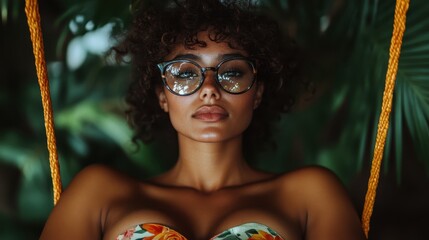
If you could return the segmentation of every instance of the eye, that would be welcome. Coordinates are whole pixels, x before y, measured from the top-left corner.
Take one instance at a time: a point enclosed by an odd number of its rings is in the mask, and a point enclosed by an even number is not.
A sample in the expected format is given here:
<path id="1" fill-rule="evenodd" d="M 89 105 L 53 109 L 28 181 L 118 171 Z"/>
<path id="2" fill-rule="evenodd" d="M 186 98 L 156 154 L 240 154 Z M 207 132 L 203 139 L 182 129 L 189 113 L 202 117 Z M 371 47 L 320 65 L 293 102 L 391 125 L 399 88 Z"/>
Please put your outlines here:
<path id="1" fill-rule="evenodd" d="M 183 70 L 185 71 L 181 71 L 173 75 L 176 77 L 179 78 L 191 78 L 198 77 L 198 74 L 195 72 L 191 70 Z"/>
<path id="2" fill-rule="evenodd" d="M 223 75 L 229 77 L 238 77 L 243 75 L 242 71 L 236 70 L 233 70 L 225 72 L 221 75 Z"/>
<path id="3" fill-rule="evenodd" d="M 230 70 L 223 71 L 221 74 L 219 74 L 222 79 L 241 78 L 239 77 L 242 77 L 244 75 L 243 71 L 236 69 L 238 70 L 234 69 L 232 69 Z"/>
<path id="4" fill-rule="evenodd" d="M 242 80 L 248 78 L 252 73 L 252 68 L 250 64 L 248 62 L 241 59 L 231 59 L 233 60 L 228 60 L 222 63 L 220 67 L 219 68 L 219 78 L 226 81 Z"/>
<path id="5" fill-rule="evenodd" d="M 168 66 L 166 70 L 167 75 L 167 79 L 169 75 L 172 79 L 180 80 L 191 80 L 200 76 L 200 73 L 198 67 L 191 63 L 185 62 L 176 62 L 169 65 Z"/>

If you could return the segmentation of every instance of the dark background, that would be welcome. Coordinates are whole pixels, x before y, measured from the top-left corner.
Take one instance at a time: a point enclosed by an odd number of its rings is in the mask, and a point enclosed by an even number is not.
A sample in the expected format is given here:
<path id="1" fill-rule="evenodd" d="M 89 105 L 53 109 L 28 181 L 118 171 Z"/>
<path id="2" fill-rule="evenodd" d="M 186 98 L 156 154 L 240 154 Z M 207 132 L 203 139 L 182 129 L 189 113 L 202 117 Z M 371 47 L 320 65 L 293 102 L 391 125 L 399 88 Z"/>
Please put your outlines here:
<path id="1" fill-rule="evenodd" d="M 282 29 L 294 37 L 303 50 L 305 77 L 313 83 L 315 90 L 313 95 L 303 96 L 293 111 L 281 119 L 275 132 L 277 148 L 264 151 L 249 160 L 256 166 L 274 172 L 288 171 L 301 166 L 317 164 L 327 167 L 337 174 L 349 191 L 358 212 L 362 211 L 385 77 L 395 1 L 354 1 L 332 0 L 308 1 L 267 1 L 261 1 L 261 8 L 278 21 Z M 123 96 L 129 82 L 129 66 L 114 64 L 105 51 L 115 43 L 109 36 L 127 28 L 131 17 L 129 1 L 75 0 L 40 0 L 40 7 L 46 56 L 50 78 L 62 179 L 65 187 L 73 176 L 82 168 L 92 163 L 103 163 L 140 178 L 147 178 L 168 168 L 174 160 L 174 153 L 166 152 L 162 142 L 138 148 L 130 142 L 132 131 L 125 121 Z M 52 194 L 40 95 L 35 72 L 34 62 L 24 10 L 24 1 L 1 0 L 0 47 L 0 239 L 37 239 L 52 206 Z M 429 17 L 429 5 L 423 0 L 412 0 L 410 7 L 398 73 L 389 134 L 387 140 L 382 172 L 371 224 L 370 239 L 428 239 L 429 235 L 425 228 L 428 224 L 429 180 L 428 176 L 429 156 L 427 149 L 429 141 Z"/>

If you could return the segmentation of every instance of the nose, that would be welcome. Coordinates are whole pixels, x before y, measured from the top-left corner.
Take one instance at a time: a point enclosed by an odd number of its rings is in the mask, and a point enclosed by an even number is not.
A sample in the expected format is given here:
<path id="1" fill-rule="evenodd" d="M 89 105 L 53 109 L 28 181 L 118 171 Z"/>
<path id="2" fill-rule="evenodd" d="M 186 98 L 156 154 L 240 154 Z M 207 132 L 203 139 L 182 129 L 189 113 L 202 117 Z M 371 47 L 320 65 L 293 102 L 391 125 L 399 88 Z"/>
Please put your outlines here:
<path id="1" fill-rule="evenodd" d="M 209 101 L 210 104 L 214 103 L 210 101 L 219 100 L 220 98 L 220 94 L 219 87 L 216 82 L 215 76 L 215 72 L 213 71 L 208 71 L 205 73 L 205 77 L 202 87 L 201 85 L 200 95 L 200 99 L 204 101 Z"/>

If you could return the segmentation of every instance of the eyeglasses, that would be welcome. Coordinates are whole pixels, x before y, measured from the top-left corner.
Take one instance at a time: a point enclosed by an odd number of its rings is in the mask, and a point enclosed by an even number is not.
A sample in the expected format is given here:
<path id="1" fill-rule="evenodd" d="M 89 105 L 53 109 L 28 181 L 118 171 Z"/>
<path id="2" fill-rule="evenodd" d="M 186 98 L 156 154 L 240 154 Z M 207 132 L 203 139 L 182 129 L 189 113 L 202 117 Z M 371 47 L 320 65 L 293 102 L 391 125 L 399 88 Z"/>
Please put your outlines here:
<path id="1" fill-rule="evenodd" d="M 216 83 L 225 91 L 232 94 L 241 94 L 251 89 L 256 79 L 256 72 L 255 64 L 250 59 L 243 57 L 236 57 L 234 58 L 229 58 L 222 61 L 215 67 L 202 67 L 197 63 L 191 60 L 179 59 L 165 62 L 157 64 L 157 65 L 161 72 L 163 82 L 167 89 L 174 94 L 181 96 L 186 96 L 195 93 L 202 85 L 205 79 L 207 70 L 214 70 Z"/>

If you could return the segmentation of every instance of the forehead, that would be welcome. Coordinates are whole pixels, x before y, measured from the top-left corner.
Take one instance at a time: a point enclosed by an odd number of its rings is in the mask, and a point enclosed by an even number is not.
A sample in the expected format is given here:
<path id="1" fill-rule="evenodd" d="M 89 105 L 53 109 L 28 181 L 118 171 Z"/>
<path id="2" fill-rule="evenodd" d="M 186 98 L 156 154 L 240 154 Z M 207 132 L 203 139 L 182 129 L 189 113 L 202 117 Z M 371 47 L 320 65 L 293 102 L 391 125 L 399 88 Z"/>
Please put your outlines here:
<path id="1" fill-rule="evenodd" d="M 249 54 L 245 51 L 241 49 L 233 48 L 230 46 L 229 42 L 225 41 L 221 42 L 217 42 L 210 39 L 208 32 L 204 31 L 197 34 L 198 40 L 204 42 L 205 46 L 201 46 L 197 44 L 191 48 L 187 47 L 183 44 L 177 44 L 172 50 L 164 59 L 166 60 L 170 60 L 178 58 L 188 58 L 182 56 L 192 56 L 193 60 L 210 63 L 213 61 L 218 61 L 223 59 L 229 56 L 248 56 Z"/>

